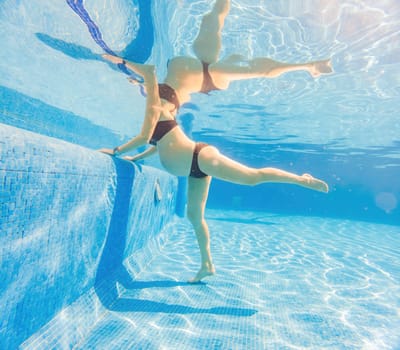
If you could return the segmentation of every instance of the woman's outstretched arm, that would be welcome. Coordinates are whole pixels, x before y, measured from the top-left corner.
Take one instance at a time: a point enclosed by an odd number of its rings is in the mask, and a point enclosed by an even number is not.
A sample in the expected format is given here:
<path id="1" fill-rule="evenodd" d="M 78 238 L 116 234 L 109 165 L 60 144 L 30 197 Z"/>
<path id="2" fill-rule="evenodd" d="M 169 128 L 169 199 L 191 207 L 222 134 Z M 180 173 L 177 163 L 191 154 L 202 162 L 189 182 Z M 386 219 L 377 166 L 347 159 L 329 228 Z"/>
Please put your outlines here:
<path id="1" fill-rule="evenodd" d="M 115 155 L 122 153 L 125 153 L 144 145 L 148 143 L 154 131 L 156 125 L 160 117 L 160 114 L 162 110 L 158 89 L 158 85 L 155 73 L 155 68 L 151 65 L 138 64 L 133 62 L 126 61 L 119 57 L 106 54 L 103 58 L 115 64 L 125 64 L 127 68 L 142 76 L 143 77 L 147 92 L 145 117 L 143 123 L 140 134 L 133 138 L 122 146 L 116 147 L 112 150 L 108 149 L 101 149 L 100 151 L 104 153 Z"/>

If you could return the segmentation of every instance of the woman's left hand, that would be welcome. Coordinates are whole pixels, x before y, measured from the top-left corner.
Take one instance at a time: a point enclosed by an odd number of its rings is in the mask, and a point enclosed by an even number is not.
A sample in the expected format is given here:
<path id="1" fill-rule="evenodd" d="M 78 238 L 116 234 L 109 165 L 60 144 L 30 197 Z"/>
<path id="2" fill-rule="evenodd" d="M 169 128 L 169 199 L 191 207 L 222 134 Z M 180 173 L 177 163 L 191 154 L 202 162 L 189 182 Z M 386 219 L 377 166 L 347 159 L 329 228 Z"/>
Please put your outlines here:
<path id="1" fill-rule="evenodd" d="M 121 64 L 123 61 L 123 59 L 117 56 L 112 55 L 108 54 L 103 54 L 102 57 L 106 60 L 115 64 Z"/>
<path id="2" fill-rule="evenodd" d="M 98 150 L 98 151 L 106 154 L 113 155 L 114 155 L 114 151 L 113 149 L 103 148 L 101 149 Z"/>

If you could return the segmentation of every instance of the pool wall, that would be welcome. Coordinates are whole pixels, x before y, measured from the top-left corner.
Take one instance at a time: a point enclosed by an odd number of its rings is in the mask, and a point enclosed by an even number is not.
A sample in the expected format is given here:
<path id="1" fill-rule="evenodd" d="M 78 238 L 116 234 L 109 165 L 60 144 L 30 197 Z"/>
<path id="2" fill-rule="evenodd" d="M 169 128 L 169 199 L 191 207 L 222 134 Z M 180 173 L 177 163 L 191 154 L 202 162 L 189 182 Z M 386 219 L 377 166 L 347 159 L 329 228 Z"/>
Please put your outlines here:
<path id="1" fill-rule="evenodd" d="M 0 181 L 1 185 L 0 218 L 1 275 L 0 302 L 1 308 L 0 349 L 13 349 L 33 335 L 32 341 L 47 347 L 62 343 L 68 347 L 79 342 L 85 332 L 118 297 L 118 286 L 128 282 L 150 260 L 149 249 L 162 244 L 159 232 L 174 216 L 177 198 L 177 179 L 159 170 L 147 166 L 142 167 L 69 143 L 9 126 L 0 124 Z"/>

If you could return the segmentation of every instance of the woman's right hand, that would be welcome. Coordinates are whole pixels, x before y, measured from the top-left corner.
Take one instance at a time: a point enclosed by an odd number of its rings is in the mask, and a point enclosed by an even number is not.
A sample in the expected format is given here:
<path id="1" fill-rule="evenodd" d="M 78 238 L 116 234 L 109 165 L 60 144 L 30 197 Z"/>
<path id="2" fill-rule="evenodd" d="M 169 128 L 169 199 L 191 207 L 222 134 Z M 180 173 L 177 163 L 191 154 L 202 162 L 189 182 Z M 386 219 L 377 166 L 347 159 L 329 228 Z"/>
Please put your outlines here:
<path id="1" fill-rule="evenodd" d="M 112 155 L 113 157 L 114 153 L 114 150 L 112 149 L 107 148 L 103 148 L 98 150 L 100 152 L 101 152 L 105 154 Z"/>

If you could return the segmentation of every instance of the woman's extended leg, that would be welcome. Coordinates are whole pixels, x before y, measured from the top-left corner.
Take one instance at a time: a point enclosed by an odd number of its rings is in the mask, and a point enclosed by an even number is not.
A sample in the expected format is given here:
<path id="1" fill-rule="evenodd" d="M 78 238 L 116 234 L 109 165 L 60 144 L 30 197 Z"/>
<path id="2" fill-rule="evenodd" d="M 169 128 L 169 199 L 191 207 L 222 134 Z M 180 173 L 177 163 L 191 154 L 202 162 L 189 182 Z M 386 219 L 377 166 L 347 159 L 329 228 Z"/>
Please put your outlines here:
<path id="1" fill-rule="evenodd" d="M 225 59 L 210 65 L 209 71 L 216 86 L 222 89 L 226 89 L 232 81 L 259 78 L 275 78 L 285 73 L 295 71 L 307 71 L 312 77 L 317 77 L 323 74 L 329 74 L 333 72 L 330 59 L 301 63 L 288 63 L 276 61 L 269 58 L 262 57 L 251 59 L 247 59 L 240 55 L 233 55 Z"/>
<path id="2" fill-rule="evenodd" d="M 212 10 L 204 16 L 201 23 L 199 32 L 193 44 L 193 49 L 196 56 L 200 61 L 211 64 L 217 61 L 218 59 L 221 47 L 221 31 L 224 24 L 224 20 L 228 13 L 230 8 L 230 0 L 216 0 L 216 1 Z"/>
<path id="3" fill-rule="evenodd" d="M 198 157 L 199 165 L 200 169 L 205 173 L 211 176 L 231 182 L 246 185 L 257 185 L 257 184 L 269 182 L 294 184 L 314 190 L 322 192 L 328 192 L 328 185 L 323 181 L 315 178 L 308 174 L 299 175 L 275 168 L 262 168 L 258 169 L 245 166 L 223 155 L 214 147 L 208 146 L 201 150 Z"/>
<path id="4" fill-rule="evenodd" d="M 210 176 L 203 178 L 197 178 L 189 177 L 188 182 L 187 217 L 192 224 L 196 235 L 200 251 L 201 259 L 201 265 L 200 269 L 194 278 L 188 281 L 191 283 L 198 283 L 202 278 L 215 274 L 215 269 L 212 260 L 210 249 L 210 239 L 208 226 L 204 218 L 205 205 L 208 197 L 208 193 L 211 180 Z"/>

